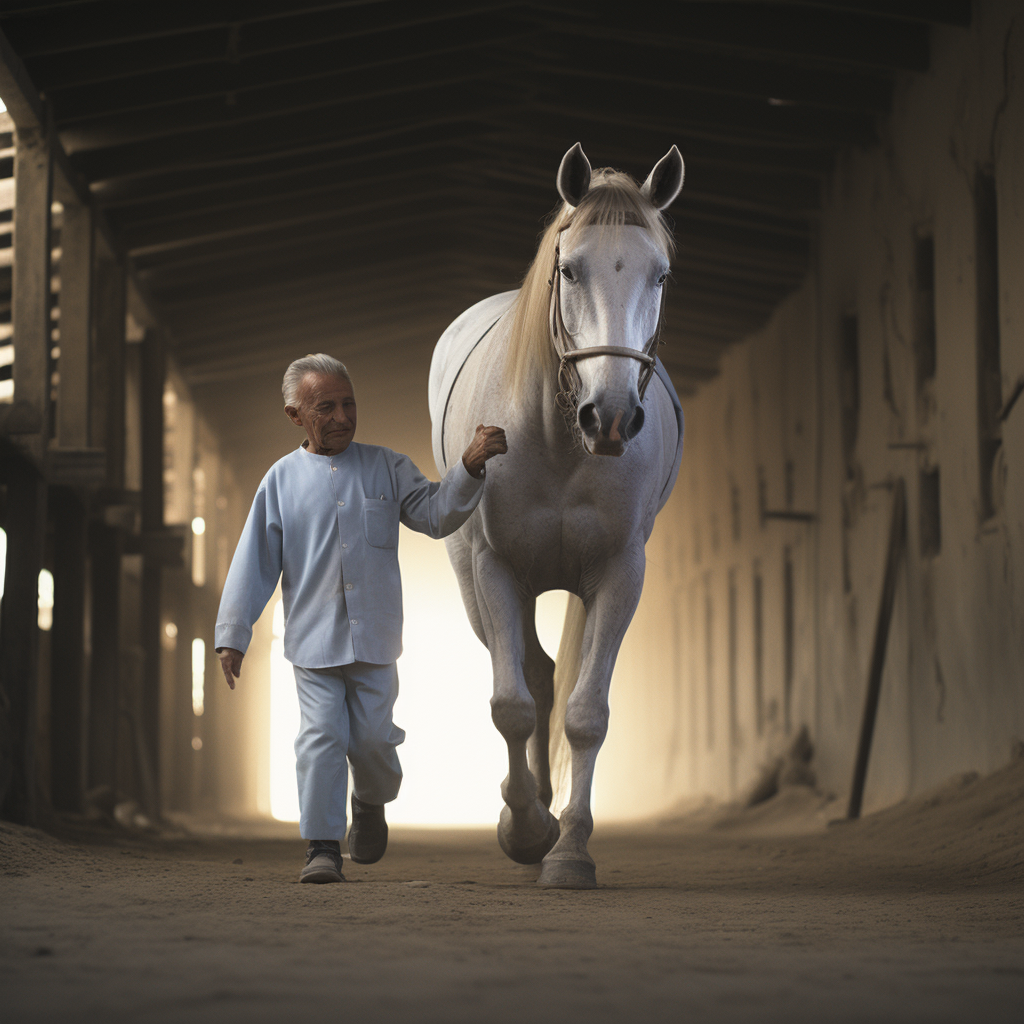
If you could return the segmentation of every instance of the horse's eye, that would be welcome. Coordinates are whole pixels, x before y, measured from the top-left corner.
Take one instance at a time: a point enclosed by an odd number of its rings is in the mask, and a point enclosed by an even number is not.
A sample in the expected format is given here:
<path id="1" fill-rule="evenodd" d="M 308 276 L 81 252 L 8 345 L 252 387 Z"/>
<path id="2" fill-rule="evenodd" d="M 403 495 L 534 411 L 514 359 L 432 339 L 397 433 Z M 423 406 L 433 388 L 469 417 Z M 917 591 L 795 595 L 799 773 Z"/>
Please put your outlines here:
<path id="1" fill-rule="evenodd" d="M 668 276 L 667 272 L 663 274 L 658 278 L 658 285 L 663 285 L 666 281 Z"/>
<path id="2" fill-rule="evenodd" d="M 573 273 L 569 267 L 564 265 L 559 268 L 562 275 L 566 280 L 573 281 L 574 279 Z"/>

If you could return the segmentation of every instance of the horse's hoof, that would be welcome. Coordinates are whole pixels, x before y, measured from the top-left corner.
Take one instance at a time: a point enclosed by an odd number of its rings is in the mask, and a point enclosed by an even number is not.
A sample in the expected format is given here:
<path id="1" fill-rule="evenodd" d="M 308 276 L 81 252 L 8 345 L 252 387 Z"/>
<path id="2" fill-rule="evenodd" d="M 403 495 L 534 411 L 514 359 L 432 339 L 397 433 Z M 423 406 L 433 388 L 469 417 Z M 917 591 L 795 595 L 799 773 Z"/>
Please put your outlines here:
<path id="1" fill-rule="evenodd" d="M 544 807 L 539 808 L 547 818 L 547 833 L 539 840 L 524 843 L 517 840 L 514 834 L 512 810 L 506 805 L 502 808 L 497 829 L 498 842 L 502 850 L 511 860 L 521 864 L 539 864 L 556 843 L 560 833 L 558 820 Z"/>
<path id="2" fill-rule="evenodd" d="M 544 861 L 537 885 L 544 888 L 575 889 L 592 889 L 597 887 L 595 866 L 592 862 L 577 860 Z"/>

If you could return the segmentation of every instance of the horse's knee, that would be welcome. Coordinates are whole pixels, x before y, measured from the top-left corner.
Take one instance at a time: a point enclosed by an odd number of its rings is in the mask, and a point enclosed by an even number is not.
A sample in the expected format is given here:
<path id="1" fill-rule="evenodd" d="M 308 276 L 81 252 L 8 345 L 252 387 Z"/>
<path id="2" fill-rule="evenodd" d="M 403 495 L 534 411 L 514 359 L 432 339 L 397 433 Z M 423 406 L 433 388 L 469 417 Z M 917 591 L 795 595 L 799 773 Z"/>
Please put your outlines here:
<path id="1" fill-rule="evenodd" d="M 586 704 L 582 702 L 570 702 L 565 714 L 565 734 L 572 748 L 589 748 L 602 745 L 607 732 L 609 717 L 609 712 L 607 704 L 598 705 Z"/>
<path id="2" fill-rule="evenodd" d="M 508 742 L 528 740 L 536 727 L 536 707 L 531 697 L 516 695 L 495 695 L 491 700 L 491 715 L 494 725 Z"/>

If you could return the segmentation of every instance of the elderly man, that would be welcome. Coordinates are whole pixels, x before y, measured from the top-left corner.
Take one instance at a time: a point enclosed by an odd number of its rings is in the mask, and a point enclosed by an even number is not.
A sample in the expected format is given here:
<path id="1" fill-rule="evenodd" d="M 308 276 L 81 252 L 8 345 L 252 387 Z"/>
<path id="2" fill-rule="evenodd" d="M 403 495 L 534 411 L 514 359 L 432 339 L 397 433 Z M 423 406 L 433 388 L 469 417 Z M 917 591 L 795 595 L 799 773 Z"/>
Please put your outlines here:
<path id="1" fill-rule="evenodd" d="M 507 451 L 503 429 L 480 425 L 464 455 L 439 484 L 428 481 L 408 458 L 383 447 L 355 443 L 356 405 L 351 378 L 342 362 L 320 353 L 295 360 L 286 371 L 282 387 L 287 416 L 307 434 L 300 447 L 274 464 L 261 482 L 229 570 L 218 614 L 215 639 L 225 678 L 233 690 L 256 621 L 282 578 L 285 619 L 284 654 L 293 663 L 301 714 L 300 730 L 295 742 L 301 835 L 309 841 L 301 882 L 342 882 L 340 840 L 345 836 L 348 765 L 354 778 L 349 853 L 356 863 L 374 863 L 383 856 L 388 842 L 384 806 L 398 795 L 402 774 L 396 748 L 406 735 L 391 720 L 399 685 L 395 662 L 401 651 L 402 603 L 397 549 L 400 523 L 438 539 L 454 532 L 469 518 L 481 498 L 485 461 Z"/>

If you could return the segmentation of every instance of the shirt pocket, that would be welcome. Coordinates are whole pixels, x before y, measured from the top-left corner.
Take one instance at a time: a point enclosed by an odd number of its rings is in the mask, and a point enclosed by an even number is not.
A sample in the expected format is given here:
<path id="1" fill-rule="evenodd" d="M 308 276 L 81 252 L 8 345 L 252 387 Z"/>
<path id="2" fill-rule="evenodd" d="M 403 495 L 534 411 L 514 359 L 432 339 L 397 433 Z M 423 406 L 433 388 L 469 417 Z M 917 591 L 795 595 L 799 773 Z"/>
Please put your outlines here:
<path id="1" fill-rule="evenodd" d="M 363 523 L 365 538 L 372 547 L 397 549 L 400 518 L 400 504 L 396 500 L 364 499 L 363 508 Z"/>

